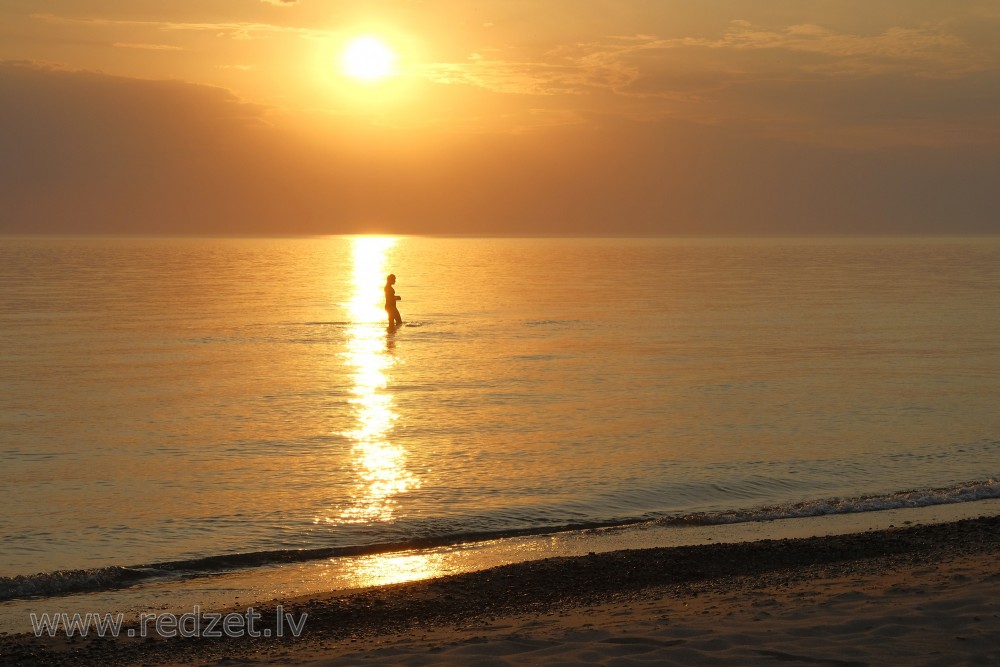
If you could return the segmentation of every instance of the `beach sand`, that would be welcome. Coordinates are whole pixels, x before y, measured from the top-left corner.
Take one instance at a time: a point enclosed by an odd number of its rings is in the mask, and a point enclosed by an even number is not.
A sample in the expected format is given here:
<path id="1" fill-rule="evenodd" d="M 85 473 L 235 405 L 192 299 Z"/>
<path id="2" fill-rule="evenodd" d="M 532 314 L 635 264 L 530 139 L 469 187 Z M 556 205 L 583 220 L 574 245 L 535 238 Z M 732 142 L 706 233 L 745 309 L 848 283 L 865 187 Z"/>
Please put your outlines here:
<path id="1" fill-rule="evenodd" d="M 43 638 L 21 635 L 0 637 L 0 662 L 7 664 L 114 664 L 501 665 L 782 664 L 797 665 L 1000 665 L 1000 517 L 836 536 L 616 552 L 573 558 L 552 558 L 434 580 L 280 601 L 286 612 L 309 614 L 304 635 L 297 639 L 180 639 L 112 640 Z"/>
<path id="2" fill-rule="evenodd" d="M 906 567 L 879 574 L 819 575 L 814 579 L 744 587 L 736 582 L 676 595 L 653 590 L 614 602 L 497 619 L 444 630 L 376 638 L 351 647 L 307 652 L 294 657 L 311 665 L 583 665 L 693 665 L 710 664 L 913 665 L 1000 664 L 1000 580 L 994 555 L 984 555 L 917 567 Z"/>

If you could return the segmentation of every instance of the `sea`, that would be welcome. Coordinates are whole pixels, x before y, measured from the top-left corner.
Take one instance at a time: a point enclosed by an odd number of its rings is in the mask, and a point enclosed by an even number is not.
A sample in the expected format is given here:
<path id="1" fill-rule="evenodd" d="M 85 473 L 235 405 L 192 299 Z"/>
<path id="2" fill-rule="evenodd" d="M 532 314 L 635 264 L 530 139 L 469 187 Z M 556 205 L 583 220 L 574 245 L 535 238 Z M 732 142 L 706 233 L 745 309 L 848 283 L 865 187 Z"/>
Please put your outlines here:
<path id="1" fill-rule="evenodd" d="M 434 576 L 502 562 L 604 548 L 718 539 L 720 527 L 765 538 L 793 523 L 817 534 L 832 516 L 872 519 L 909 508 L 957 508 L 969 516 L 1000 511 L 1000 238 L 490 238 L 331 236 L 282 238 L 0 238 L 0 627 L 34 605 L 95 604 L 139 610 L 151 600 L 241 600 Z M 403 326 L 387 328 L 383 289 L 388 273 L 395 274 Z"/>

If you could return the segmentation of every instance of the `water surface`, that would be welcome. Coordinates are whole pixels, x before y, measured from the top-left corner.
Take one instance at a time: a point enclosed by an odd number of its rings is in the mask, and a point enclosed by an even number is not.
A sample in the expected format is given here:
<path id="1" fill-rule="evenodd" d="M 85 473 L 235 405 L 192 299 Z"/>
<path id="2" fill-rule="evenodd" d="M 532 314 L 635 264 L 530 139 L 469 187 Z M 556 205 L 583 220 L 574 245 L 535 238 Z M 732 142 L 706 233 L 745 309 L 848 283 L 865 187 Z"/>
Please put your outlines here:
<path id="1" fill-rule="evenodd" d="M 578 525 L 654 520 L 683 525 L 813 515 L 1000 497 L 1000 308 L 1000 242 L 996 239 L 679 240 L 629 239 L 491 239 L 333 237 L 281 239 L 0 239 L 0 502 L 0 576 L 195 560 L 222 554 L 455 542 L 469 535 L 498 536 Z M 387 334 L 381 289 L 387 272 L 396 273 L 405 327 Z"/>

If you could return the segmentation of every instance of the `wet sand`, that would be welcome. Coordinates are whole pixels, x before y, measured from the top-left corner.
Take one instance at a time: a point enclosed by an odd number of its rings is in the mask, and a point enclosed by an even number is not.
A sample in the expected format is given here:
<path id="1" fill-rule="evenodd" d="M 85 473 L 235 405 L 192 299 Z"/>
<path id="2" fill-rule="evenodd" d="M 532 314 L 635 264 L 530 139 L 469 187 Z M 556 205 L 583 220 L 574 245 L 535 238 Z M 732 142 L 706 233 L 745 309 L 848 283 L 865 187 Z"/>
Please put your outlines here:
<path id="1" fill-rule="evenodd" d="M 303 635 L 296 639 L 66 639 L 17 635 L 0 637 L 0 663 L 9 664 L 319 664 L 323 665 L 714 664 L 766 663 L 846 665 L 913 664 L 1000 664 L 1000 516 L 837 536 L 610 552 L 575 558 L 553 558 L 427 581 L 278 601 L 287 613 L 309 613 Z M 262 607 L 265 619 L 273 611 Z"/>

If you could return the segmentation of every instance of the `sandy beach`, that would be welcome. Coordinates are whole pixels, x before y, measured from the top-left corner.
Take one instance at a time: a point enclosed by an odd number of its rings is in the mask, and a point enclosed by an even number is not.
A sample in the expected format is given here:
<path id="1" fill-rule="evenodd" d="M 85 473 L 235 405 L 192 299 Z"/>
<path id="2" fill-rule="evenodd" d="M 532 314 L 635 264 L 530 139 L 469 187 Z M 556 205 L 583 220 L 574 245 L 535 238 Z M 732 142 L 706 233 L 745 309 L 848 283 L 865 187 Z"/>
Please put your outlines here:
<path id="1" fill-rule="evenodd" d="M 763 663 L 846 665 L 916 664 L 920 665 L 1000 664 L 1000 517 L 981 518 L 944 524 L 896 528 L 849 535 L 605 553 L 577 558 L 553 558 L 427 581 L 278 601 L 287 614 L 308 614 L 302 637 L 277 639 L 115 639 L 13 636 L 0 637 L 0 656 L 5 664 L 212 664 L 409 665 L 732 664 Z"/>
<path id="2" fill-rule="evenodd" d="M 1000 575 L 996 574 L 995 557 L 982 555 L 879 574 L 833 575 L 750 588 L 720 586 L 672 596 L 649 591 L 625 600 L 533 615 L 506 616 L 493 621 L 444 631 L 411 633 L 404 637 L 379 637 L 352 648 L 290 656 L 312 665 L 512 665 L 529 664 L 552 665 L 597 664 L 603 665 L 788 664 L 856 665 L 994 665 L 1000 663 Z"/>

